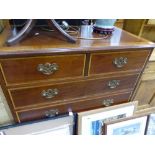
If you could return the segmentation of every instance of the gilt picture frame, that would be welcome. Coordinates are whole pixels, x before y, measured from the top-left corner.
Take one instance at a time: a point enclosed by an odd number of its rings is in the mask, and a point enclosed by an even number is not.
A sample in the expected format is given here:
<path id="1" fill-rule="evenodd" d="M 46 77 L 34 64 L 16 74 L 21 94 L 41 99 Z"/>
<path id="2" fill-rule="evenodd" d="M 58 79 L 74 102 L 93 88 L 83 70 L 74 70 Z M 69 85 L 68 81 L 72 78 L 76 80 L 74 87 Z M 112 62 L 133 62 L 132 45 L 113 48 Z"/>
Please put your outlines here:
<path id="1" fill-rule="evenodd" d="M 135 116 L 127 118 L 125 118 L 109 122 L 105 122 L 104 129 L 105 135 L 144 135 L 145 133 L 147 120 L 148 116 L 146 115 L 142 115 L 140 116 Z"/>
<path id="2" fill-rule="evenodd" d="M 126 103 L 125 103 L 109 107 L 102 108 L 88 111 L 78 113 L 78 132 L 77 130 L 78 135 L 101 135 L 105 132 L 103 130 L 104 122 L 107 121 L 115 120 L 128 117 L 133 116 L 133 115 L 137 108 L 138 101 L 134 101 Z"/>

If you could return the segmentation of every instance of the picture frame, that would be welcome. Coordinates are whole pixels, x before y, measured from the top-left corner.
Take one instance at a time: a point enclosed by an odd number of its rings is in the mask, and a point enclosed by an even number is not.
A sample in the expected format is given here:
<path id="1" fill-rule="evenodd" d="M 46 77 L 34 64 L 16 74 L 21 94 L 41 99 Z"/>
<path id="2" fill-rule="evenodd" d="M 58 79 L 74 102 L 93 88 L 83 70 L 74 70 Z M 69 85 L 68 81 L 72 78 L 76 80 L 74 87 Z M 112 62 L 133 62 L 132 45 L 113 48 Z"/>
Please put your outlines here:
<path id="1" fill-rule="evenodd" d="M 130 117 L 117 120 L 109 122 L 105 122 L 104 129 L 104 134 L 107 135 L 144 135 L 145 133 L 147 121 L 148 115 L 140 115 L 138 116 L 139 115 L 131 117 Z"/>
<path id="2" fill-rule="evenodd" d="M 73 135 L 74 131 L 74 115 L 67 115 L 63 116 L 60 116 L 56 118 L 50 118 L 37 121 L 33 121 L 24 123 L 22 123 L 15 125 L 11 125 L 4 127 L 0 128 L 0 135 Z"/>
<path id="3" fill-rule="evenodd" d="M 6 134 L 2 131 L 0 131 L 0 135 L 4 135 Z"/>
<path id="4" fill-rule="evenodd" d="M 136 110 L 137 109 L 138 101 L 134 101 L 126 103 L 125 103 L 108 107 L 101 108 L 88 111 L 83 112 L 79 112 L 78 115 L 78 127 L 77 134 L 80 135 L 101 135 L 105 132 L 103 131 L 104 121 L 108 121 L 115 120 L 123 118 L 132 116 Z"/>
<path id="5" fill-rule="evenodd" d="M 149 115 L 148 118 L 147 126 L 146 131 L 146 135 L 155 135 L 155 113 L 153 113 Z"/>

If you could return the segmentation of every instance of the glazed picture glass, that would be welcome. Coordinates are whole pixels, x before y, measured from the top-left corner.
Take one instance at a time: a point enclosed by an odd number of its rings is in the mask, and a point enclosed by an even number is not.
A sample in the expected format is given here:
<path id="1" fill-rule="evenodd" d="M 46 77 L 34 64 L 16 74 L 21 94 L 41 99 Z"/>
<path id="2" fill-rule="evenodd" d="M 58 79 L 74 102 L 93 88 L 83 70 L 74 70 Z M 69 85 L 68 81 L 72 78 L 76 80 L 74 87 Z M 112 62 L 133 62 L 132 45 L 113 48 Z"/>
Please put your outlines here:
<path id="1" fill-rule="evenodd" d="M 105 108 L 95 109 L 97 110 L 92 110 L 84 112 L 82 112 L 78 113 L 78 134 L 83 135 L 101 135 L 105 132 L 103 130 L 104 124 L 105 122 L 109 122 L 113 120 L 117 120 L 123 118 L 129 117 L 132 116 L 137 106 L 138 101 L 133 101 L 135 102 L 131 102 L 119 105 L 109 107 Z"/>
<path id="2" fill-rule="evenodd" d="M 151 114 L 149 117 L 147 130 L 146 134 L 149 135 L 155 135 L 155 114 Z"/>
<path id="3" fill-rule="evenodd" d="M 137 117 L 131 118 L 133 117 L 129 118 L 126 118 L 122 120 L 117 120 L 119 121 L 112 122 L 105 124 L 105 132 L 106 130 L 105 134 L 108 135 L 144 135 L 146 126 L 147 116 L 143 116 L 141 117 L 135 118 Z"/>

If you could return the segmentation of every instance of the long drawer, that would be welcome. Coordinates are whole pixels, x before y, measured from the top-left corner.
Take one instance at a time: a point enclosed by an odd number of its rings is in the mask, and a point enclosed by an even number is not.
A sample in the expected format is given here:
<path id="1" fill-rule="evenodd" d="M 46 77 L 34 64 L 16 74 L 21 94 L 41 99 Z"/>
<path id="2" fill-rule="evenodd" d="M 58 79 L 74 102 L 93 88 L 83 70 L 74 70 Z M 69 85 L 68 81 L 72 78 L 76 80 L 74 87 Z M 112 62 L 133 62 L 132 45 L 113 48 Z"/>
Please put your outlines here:
<path id="1" fill-rule="evenodd" d="M 131 71 L 131 70 L 136 71 L 140 71 L 142 70 L 145 63 L 150 53 L 149 50 L 142 50 L 140 51 L 130 51 L 118 52 L 96 53 L 91 55 L 90 66 L 89 71 L 89 75 L 100 74 L 104 74 L 116 72 Z"/>
<path id="2" fill-rule="evenodd" d="M 55 80 L 61 78 L 66 78 L 79 76 L 83 76 L 84 71 L 85 55 L 83 54 L 80 54 L 76 55 L 72 55 L 52 56 L 37 57 L 25 58 L 18 58 L 2 59 L 0 60 L 2 68 L 3 75 L 6 83 L 7 85 L 12 84 L 19 84 L 23 83 L 34 82 L 42 80 L 46 80 L 50 79 L 51 80 Z"/>
<path id="3" fill-rule="evenodd" d="M 13 89 L 9 89 L 9 93 L 15 110 L 19 108 L 37 106 L 49 104 L 52 105 L 56 104 L 59 102 L 65 101 L 78 98 L 92 96 L 96 94 L 104 94 L 104 93 L 108 94 L 114 92 L 116 92 L 122 90 L 133 89 L 138 78 L 139 74 L 135 74 L 133 75 L 128 75 L 119 77 L 115 77 L 96 79 L 89 79 L 83 80 L 76 82 L 64 83 L 60 83 L 52 85 L 46 85 L 34 87 L 26 87 Z"/>
<path id="4" fill-rule="evenodd" d="M 27 121 L 40 119 L 57 115 L 58 114 L 62 114 L 66 113 L 70 110 L 74 111 L 72 112 L 77 112 L 85 110 L 93 109 L 94 108 L 98 108 L 106 106 L 110 106 L 127 102 L 129 100 L 131 93 L 132 92 L 124 92 L 124 93 L 109 95 L 111 96 L 101 96 L 97 97 L 94 99 L 88 99 L 84 101 L 72 102 L 68 102 L 67 104 L 51 106 L 41 107 L 36 108 L 28 110 L 17 111 L 16 113 L 18 118 L 18 121 L 21 122 Z"/>

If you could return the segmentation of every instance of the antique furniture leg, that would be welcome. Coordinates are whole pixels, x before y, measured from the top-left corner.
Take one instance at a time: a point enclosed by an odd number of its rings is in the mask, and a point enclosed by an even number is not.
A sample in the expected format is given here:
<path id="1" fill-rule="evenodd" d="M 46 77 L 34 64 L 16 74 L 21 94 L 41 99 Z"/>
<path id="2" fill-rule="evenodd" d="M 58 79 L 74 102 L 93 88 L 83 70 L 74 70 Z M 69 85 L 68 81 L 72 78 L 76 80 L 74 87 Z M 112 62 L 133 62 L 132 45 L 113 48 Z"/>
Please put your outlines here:
<path id="1" fill-rule="evenodd" d="M 15 35 L 13 35 L 9 38 L 8 39 L 6 42 L 7 45 L 13 45 L 22 40 L 26 37 L 27 37 L 27 36 L 33 28 L 36 22 L 36 20 L 32 19 L 28 19 L 24 27 Z M 75 43 L 76 42 L 75 38 L 69 35 L 66 31 L 62 29 L 58 23 L 53 19 L 51 19 L 47 20 L 48 23 L 50 28 L 54 29 L 57 32 L 64 38 L 68 41 L 72 43 Z"/>
<path id="2" fill-rule="evenodd" d="M 76 42 L 75 38 L 69 35 L 66 31 L 62 29 L 58 23 L 53 19 L 49 19 L 48 22 L 49 27 L 50 27 L 60 34 L 60 35 L 68 41 L 72 43 L 75 43 Z"/>
<path id="3" fill-rule="evenodd" d="M 36 20 L 32 19 L 28 19 L 24 27 L 15 35 L 13 35 L 9 38 L 8 39 L 6 42 L 7 45 L 13 45 L 25 38 L 29 33 L 31 31 L 35 24 Z"/>

